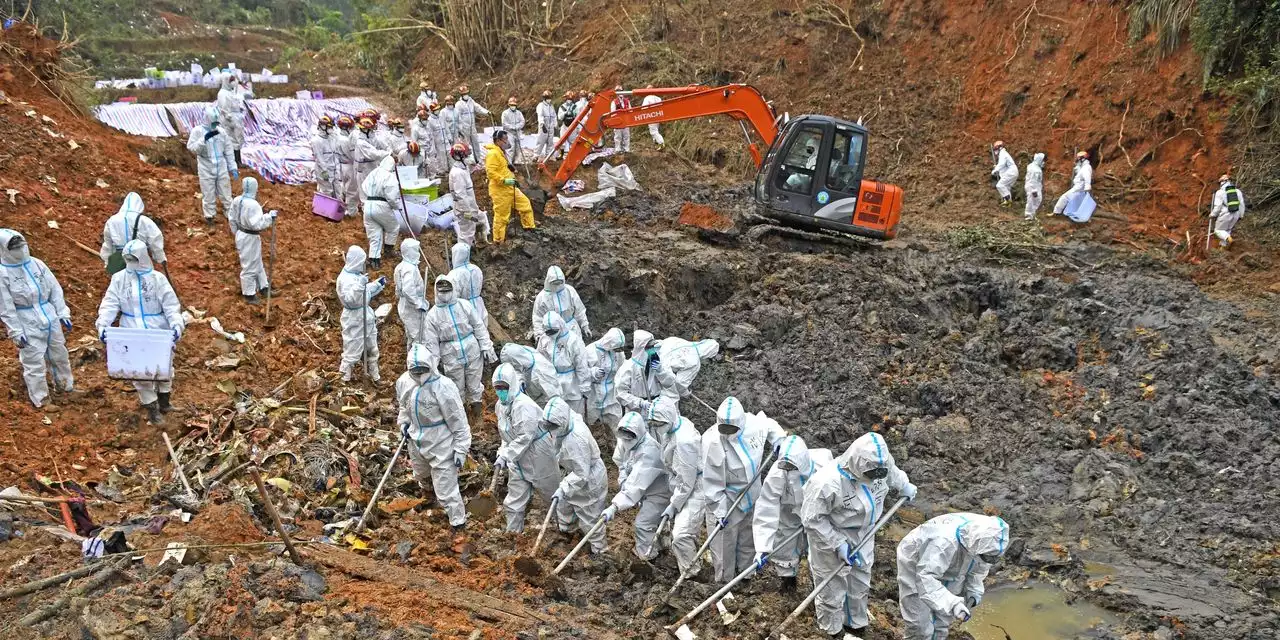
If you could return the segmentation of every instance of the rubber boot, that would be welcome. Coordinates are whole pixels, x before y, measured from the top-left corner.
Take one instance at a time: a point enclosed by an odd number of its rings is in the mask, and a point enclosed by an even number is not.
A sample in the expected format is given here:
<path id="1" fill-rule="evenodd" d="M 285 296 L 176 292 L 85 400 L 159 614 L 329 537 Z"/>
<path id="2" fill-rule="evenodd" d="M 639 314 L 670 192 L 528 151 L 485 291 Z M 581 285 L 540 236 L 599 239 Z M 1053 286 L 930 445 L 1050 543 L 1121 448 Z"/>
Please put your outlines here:
<path id="1" fill-rule="evenodd" d="M 241 152 L 241 150 L 236 149 L 238 150 L 234 150 L 234 159 L 237 167 L 243 166 Z"/>
<path id="2" fill-rule="evenodd" d="M 162 412 L 160 410 L 157 403 L 152 403 L 142 406 L 146 409 L 148 417 L 148 422 L 152 425 L 162 425 L 164 421 Z"/>
<path id="3" fill-rule="evenodd" d="M 261 302 L 257 295 L 251 294 L 247 295 L 242 296 L 246 304 L 256 306 L 261 304 Z"/>
<path id="4" fill-rule="evenodd" d="M 171 397 L 171 392 L 158 392 L 158 408 L 161 413 L 166 414 L 170 413 L 173 409 L 170 401 Z"/>
<path id="5" fill-rule="evenodd" d="M 269 295 L 272 297 L 280 297 L 280 292 L 270 287 L 266 287 L 258 291 L 257 296 L 264 299 Z"/>
<path id="6" fill-rule="evenodd" d="M 371 270 L 377 270 L 381 268 L 381 258 L 371 258 L 367 261 L 369 262 L 369 266 Z"/>

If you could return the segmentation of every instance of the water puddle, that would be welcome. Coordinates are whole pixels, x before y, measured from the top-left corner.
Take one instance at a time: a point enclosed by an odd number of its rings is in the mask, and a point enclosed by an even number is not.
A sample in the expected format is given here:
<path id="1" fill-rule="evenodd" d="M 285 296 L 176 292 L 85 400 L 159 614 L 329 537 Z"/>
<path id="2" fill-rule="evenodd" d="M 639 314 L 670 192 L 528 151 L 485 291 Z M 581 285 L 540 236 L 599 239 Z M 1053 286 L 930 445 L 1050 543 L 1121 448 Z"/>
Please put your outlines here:
<path id="1" fill-rule="evenodd" d="M 1071 640 L 1100 624 L 1113 624 L 1119 622 L 1119 617 L 1080 598 L 1068 606 L 1065 592 L 1050 584 L 1032 582 L 1020 587 L 1007 587 L 988 591 L 981 605 L 974 611 L 972 619 L 958 628 L 970 633 L 977 640 L 1005 640 L 1005 632 L 996 627 L 1004 627 L 1012 640 Z"/>

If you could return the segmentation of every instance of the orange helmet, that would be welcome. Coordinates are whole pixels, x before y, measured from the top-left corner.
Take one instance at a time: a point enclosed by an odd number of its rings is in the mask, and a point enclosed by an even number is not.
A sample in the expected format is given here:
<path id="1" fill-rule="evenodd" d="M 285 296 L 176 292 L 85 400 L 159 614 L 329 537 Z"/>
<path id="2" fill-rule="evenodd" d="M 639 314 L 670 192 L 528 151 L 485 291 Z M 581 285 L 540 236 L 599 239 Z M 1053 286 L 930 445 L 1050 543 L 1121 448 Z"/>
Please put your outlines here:
<path id="1" fill-rule="evenodd" d="M 471 149 L 466 143 L 458 142 L 453 145 L 450 150 L 450 156 L 460 161 L 471 155 Z"/>
<path id="2" fill-rule="evenodd" d="M 1090 157 L 1088 151 L 1079 151 L 1076 155 L 1077 161 L 1082 159 L 1087 161 Z"/>
<path id="3" fill-rule="evenodd" d="M 452 104 L 456 101 L 455 100 L 454 96 L 451 94 L 447 94 L 444 99 L 444 101 L 446 105 Z"/>
<path id="4" fill-rule="evenodd" d="M 541 95 L 542 95 L 542 98 L 546 99 L 550 99 L 552 96 L 552 92 L 549 90 L 544 90 Z"/>
<path id="5" fill-rule="evenodd" d="M 400 118 L 394 117 L 387 120 L 387 125 L 392 128 L 403 129 L 404 127 L 404 121 Z"/>
<path id="6" fill-rule="evenodd" d="M 998 140 L 993 143 L 992 147 L 995 149 L 1000 149 L 1004 147 L 1005 146 L 1003 141 L 1002 140 Z"/>
<path id="7" fill-rule="evenodd" d="M 438 112 L 441 108 L 440 102 L 432 102 L 428 107 L 429 111 L 433 113 Z"/>
<path id="8" fill-rule="evenodd" d="M 469 89 L 467 85 L 463 84 L 457 88 L 459 95 L 466 95 L 469 93 Z"/>
<path id="9" fill-rule="evenodd" d="M 511 96 L 507 101 L 508 105 L 513 107 L 517 106 L 518 102 L 517 98 L 515 96 Z"/>
<path id="10" fill-rule="evenodd" d="M 335 123 L 331 116 L 327 115 L 324 115 L 319 118 L 318 122 L 318 126 L 323 127 L 332 128 Z"/>
<path id="11" fill-rule="evenodd" d="M 359 119 L 358 125 L 361 130 L 367 131 L 372 130 L 376 127 L 376 122 L 372 119 L 367 117 L 363 117 Z"/>
<path id="12" fill-rule="evenodd" d="M 337 123 L 339 128 L 345 130 L 351 130 L 355 126 L 355 122 L 353 118 L 344 115 L 339 117 Z"/>
<path id="13" fill-rule="evenodd" d="M 419 144 L 415 141 L 408 141 L 407 148 L 410 154 L 416 156 L 420 154 L 420 148 Z"/>

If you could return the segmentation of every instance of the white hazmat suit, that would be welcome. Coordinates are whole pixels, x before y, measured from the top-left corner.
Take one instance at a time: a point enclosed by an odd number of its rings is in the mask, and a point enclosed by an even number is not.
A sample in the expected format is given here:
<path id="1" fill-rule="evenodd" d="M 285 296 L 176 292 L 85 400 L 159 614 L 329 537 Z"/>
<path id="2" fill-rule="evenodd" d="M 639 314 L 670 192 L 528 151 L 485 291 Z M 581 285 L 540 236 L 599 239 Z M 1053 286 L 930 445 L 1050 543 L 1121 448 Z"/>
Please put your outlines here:
<path id="1" fill-rule="evenodd" d="M 1002 146 L 998 150 L 996 163 L 992 171 L 992 175 L 998 178 L 995 187 L 1001 198 L 1002 204 L 1011 201 L 1012 188 L 1017 179 L 1019 172 L 1016 164 L 1008 150 Z"/>
<path id="2" fill-rule="evenodd" d="M 656 124 L 649 124 L 648 129 L 649 133 L 654 143 L 659 149 L 663 148 L 665 141 L 660 132 L 660 125 Z M 646 107 L 661 103 L 662 99 L 656 95 L 646 95 L 642 101 L 641 106 Z"/>
<path id="3" fill-rule="evenodd" d="M 522 135 L 526 120 L 522 112 L 516 106 L 512 106 L 502 112 L 500 120 L 502 128 L 508 133 L 508 139 L 512 146 L 511 159 L 512 164 L 523 162 L 524 153 Z"/>
<path id="4" fill-rule="evenodd" d="M 652 375 L 649 364 L 651 359 L 648 351 L 654 342 L 652 333 L 642 330 L 634 330 L 633 335 L 632 357 L 623 362 L 615 379 L 618 400 L 625 410 L 648 412 L 651 401 L 659 396 L 660 388 L 656 376 Z"/>
<path id="5" fill-rule="evenodd" d="M 245 177 L 242 183 L 242 194 L 234 199 L 228 214 L 228 219 L 232 230 L 241 268 L 239 278 L 243 297 L 256 299 L 256 295 L 267 290 L 270 285 L 263 262 L 262 240 L 260 234 L 271 229 L 275 222 L 274 210 L 271 214 L 264 213 L 263 209 L 256 199 L 258 188 L 257 180 L 252 177 Z"/>
<path id="6" fill-rule="evenodd" d="M 478 127 L 476 121 L 476 115 L 491 115 L 488 110 L 473 100 L 469 94 L 463 94 L 456 104 L 455 110 L 457 138 L 466 143 L 470 146 L 475 162 L 479 163 L 483 160 L 483 156 L 478 139 Z"/>
<path id="7" fill-rule="evenodd" d="M 156 263 L 167 263 L 163 234 L 155 222 L 143 214 L 145 207 L 143 200 L 136 192 L 130 192 L 125 198 L 118 212 L 110 217 L 104 225 L 102 243 L 99 254 L 105 265 L 113 253 L 121 253 L 124 246 L 129 240 L 138 239 L 147 245 L 149 253 Z"/>
<path id="8" fill-rule="evenodd" d="M 466 522 L 466 513 L 459 488 L 457 473 L 467 458 L 472 439 L 463 404 L 458 389 L 451 380 L 440 375 L 434 365 L 434 359 L 422 344 L 410 347 L 407 362 L 408 370 L 396 381 L 396 394 L 399 405 L 398 422 L 410 442 L 409 455 L 415 479 L 425 490 L 429 478 L 437 500 L 443 506 L 451 527 L 462 527 Z M 415 369 L 427 369 L 426 373 L 414 374 Z"/>
<path id="9" fill-rule="evenodd" d="M 702 451 L 703 491 L 708 512 L 706 522 L 709 530 L 722 525 L 723 529 L 710 546 L 717 582 L 725 583 L 753 564 L 755 550 L 751 524 L 760 489 L 758 473 L 766 457 L 786 434 L 777 422 L 761 414 L 748 414 L 739 400 L 728 396 L 717 409 L 717 425 L 703 434 Z M 734 508 L 734 501 L 743 494 L 742 498 Z"/>
<path id="10" fill-rule="evenodd" d="M 572 332 L 584 340 L 588 340 L 592 338 L 586 310 L 575 288 L 565 282 L 563 271 L 557 266 L 550 266 L 544 279 L 544 289 L 536 296 L 532 312 L 531 325 L 538 334 L 543 332 L 545 315 L 549 312 L 556 312 Z"/>
<path id="11" fill-rule="evenodd" d="M 119 317 L 119 327 L 172 330 L 175 343 L 180 339 L 185 328 L 180 301 L 167 278 L 154 269 L 145 244 L 135 239 L 124 246 L 126 269 L 113 276 L 100 304 L 96 324 L 98 335 L 103 336 L 107 328 L 114 325 Z M 149 409 L 156 408 L 167 411 L 173 381 L 134 381 L 133 385 L 137 391 L 141 405 Z"/>
<path id="12" fill-rule="evenodd" d="M 699 537 L 705 526 L 705 498 L 702 491 L 701 453 L 702 437 L 692 422 L 680 415 L 678 403 L 671 398 L 661 398 L 651 404 L 647 416 L 650 433 L 658 442 L 662 450 L 662 458 L 672 493 L 669 504 L 662 516 L 671 520 L 671 546 L 682 574 L 695 573 L 699 559 L 695 556 L 700 545 Z"/>
<path id="13" fill-rule="evenodd" d="M 24 237 L 15 230 L 0 229 L 0 319 L 7 330 L 9 339 L 18 347 L 24 382 L 31 402 L 37 408 L 43 408 L 50 396 L 45 370 L 51 365 L 56 389 L 69 392 L 75 389 L 64 332 L 69 332 L 72 326 L 70 310 L 66 304 L 60 283 L 44 262 L 31 256 Z"/>
<path id="14" fill-rule="evenodd" d="M 542 326 L 549 328 L 539 339 L 538 350 L 554 365 L 560 385 L 560 397 L 576 412 L 580 414 L 585 411 L 585 399 L 591 389 L 591 379 L 586 357 L 586 350 L 580 338 L 566 327 L 558 315 L 550 311 L 544 318 Z"/>
<path id="15" fill-rule="evenodd" d="M 336 279 L 336 294 L 343 307 L 340 320 L 343 343 L 340 371 L 344 382 L 350 382 L 355 364 L 363 359 L 366 373 L 375 384 L 381 380 L 378 367 L 379 352 L 376 320 L 370 301 L 385 288 L 385 278 L 370 282 L 366 273 L 366 255 L 364 250 L 357 246 L 350 246 L 346 253 L 344 267 Z"/>
<path id="16" fill-rule="evenodd" d="M 538 126 L 538 135 L 536 148 L 537 160 L 546 159 L 553 151 L 557 136 L 557 112 L 549 97 L 540 101 L 536 108 L 536 115 Z"/>
<path id="17" fill-rule="evenodd" d="M 564 475 L 557 490 L 556 517 L 560 531 L 570 532 L 575 524 L 585 535 L 598 522 L 607 496 L 608 478 L 598 445 L 579 414 L 573 412 L 561 398 L 552 398 L 543 410 L 543 421 L 551 427 L 557 448 L 557 463 Z M 589 543 L 592 554 L 598 554 L 608 550 L 604 527 L 600 527 L 591 537 Z"/>
<path id="18" fill-rule="evenodd" d="M 428 120 L 427 127 L 431 140 L 429 165 L 433 175 L 443 175 L 449 171 L 449 149 L 453 142 L 444 119 L 437 113 L 432 113 Z"/>
<path id="19" fill-rule="evenodd" d="M 866 433 L 855 440 L 850 447 L 831 464 L 822 467 L 805 486 L 801 514 L 808 543 L 810 569 L 815 584 L 821 583 L 833 573 L 842 572 L 814 599 L 817 625 L 825 633 L 836 634 L 847 628 L 855 630 L 868 626 L 868 596 L 874 560 L 874 539 L 852 551 L 883 514 L 886 495 L 891 488 L 909 498 L 914 496 L 915 488 L 896 464 L 883 437 L 877 433 Z M 868 474 L 880 476 L 886 469 L 888 474 L 879 479 L 871 479 Z"/>
<path id="20" fill-rule="evenodd" d="M 339 157 L 340 140 L 331 127 L 318 127 L 311 139 L 310 143 L 315 161 L 316 190 L 321 194 L 336 198 L 340 198 L 341 164 Z"/>
<path id="21" fill-rule="evenodd" d="M 1045 158 L 1045 153 L 1036 153 L 1027 167 L 1024 185 L 1026 200 L 1024 215 L 1025 220 L 1034 220 L 1043 202 L 1043 169 Z"/>
<path id="22" fill-rule="evenodd" d="M 465 243 L 459 242 L 452 246 L 451 251 L 452 269 L 448 275 L 458 288 L 459 297 L 471 303 L 481 315 L 482 319 L 487 320 L 488 316 L 487 310 L 483 296 L 484 275 L 481 269 L 470 262 L 471 246 Z"/>
<path id="23" fill-rule="evenodd" d="M 340 128 L 335 146 L 339 165 L 338 198 L 344 202 L 345 217 L 355 217 L 357 210 L 359 184 L 357 180 L 357 167 L 355 159 L 355 150 L 356 134 L 354 130 L 345 130 Z"/>
<path id="24" fill-rule="evenodd" d="M 360 202 L 363 203 L 366 196 L 363 188 L 367 178 L 391 153 L 379 146 L 379 141 L 376 130 L 357 129 L 353 133 L 354 141 L 352 146 L 355 165 L 355 185 L 354 189 L 358 194 Z M 399 199 L 397 192 L 397 202 Z"/>
<path id="25" fill-rule="evenodd" d="M 719 346 L 716 340 L 708 339 L 692 342 L 676 337 L 668 337 L 658 342 L 658 363 L 649 363 L 659 387 L 660 394 L 669 397 L 679 399 L 688 397 L 691 393 L 692 385 L 700 371 L 701 361 L 718 356 Z"/>
<path id="26" fill-rule="evenodd" d="M 630 128 L 620 128 L 613 131 L 614 149 L 619 152 L 630 152 L 630 144 L 631 136 Z M 616 96 L 611 103 L 611 112 L 630 109 L 632 105 L 629 96 Z"/>
<path id="27" fill-rule="evenodd" d="M 495 409 L 498 429 L 502 443 L 498 450 L 496 465 L 508 469 L 507 494 L 503 503 L 508 532 L 523 532 L 528 505 L 535 490 L 548 507 L 562 479 L 557 461 L 556 438 L 543 428 L 542 409 L 525 391 L 523 379 L 512 365 L 502 364 L 497 367 L 492 378 L 495 387 L 501 382 L 509 386 L 505 394 L 499 393 Z"/>
<path id="28" fill-rule="evenodd" d="M 485 321 L 470 302 L 459 299 L 456 284 L 446 276 L 440 274 L 435 280 L 435 305 L 427 312 L 425 322 L 425 346 L 439 361 L 442 373 L 454 381 L 463 393 L 468 404 L 481 403 L 483 391 L 483 367 L 486 362 L 496 362 L 497 358 Z M 450 286 L 446 292 L 442 290 L 442 282 L 448 282 Z"/>
<path id="29" fill-rule="evenodd" d="M 426 313 L 431 309 L 426 297 L 425 279 L 421 267 L 421 249 L 419 241 L 412 238 L 407 238 L 401 242 L 401 261 L 394 270 L 393 276 L 397 299 L 397 312 L 403 326 L 406 338 L 407 348 L 414 344 L 425 344 L 426 336 L 425 323 Z"/>
<path id="30" fill-rule="evenodd" d="M 222 85 L 216 100 L 216 107 L 227 131 L 233 151 L 239 152 L 245 143 L 245 122 L 247 107 L 246 101 L 252 94 L 241 87 L 239 82 L 233 74 L 225 73 L 222 80 Z"/>
<path id="31" fill-rule="evenodd" d="M 1092 175 L 1092 166 L 1087 158 L 1079 158 L 1076 163 L 1072 179 L 1072 184 L 1068 191 L 1061 195 L 1055 204 L 1053 212 L 1055 215 L 1063 213 L 1074 195 L 1079 193 L 1091 191 Z"/>
<path id="32" fill-rule="evenodd" d="M 803 486 L 814 476 L 818 469 L 833 460 L 828 449 L 809 449 L 801 437 L 792 434 L 782 440 L 777 459 L 765 477 L 756 507 L 753 525 L 753 540 L 756 553 L 767 555 L 768 562 L 774 565 L 779 576 L 786 578 L 795 578 L 799 567 L 801 553 L 806 544 L 803 534 L 782 547 L 782 542 L 803 528 L 800 512 L 803 499 Z"/>
<path id="33" fill-rule="evenodd" d="M 397 179 L 394 159 L 389 156 L 383 159 L 377 168 L 366 177 L 361 187 L 364 212 L 363 220 L 369 246 L 368 256 L 378 267 L 384 251 L 384 247 L 394 247 L 399 241 L 400 217 L 404 215 L 402 207 L 400 188 Z"/>
<path id="34" fill-rule="evenodd" d="M 655 544 L 656 533 L 663 514 L 668 506 L 672 495 L 662 457 L 662 449 L 658 441 L 648 434 L 648 425 L 638 412 L 629 412 L 624 416 L 618 428 L 619 443 L 623 453 L 623 460 L 619 467 L 618 483 L 620 488 L 603 514 L 610 520 L 617 514 L 638 506 L 639 510 L 634 520 L 634 551 L 637 557 L 643 560 L 651 560 L 659 554 Z"/>
<path id="35" fill-rule="evenodd" d="M 513 366 L 524 382 L 525 392 L 531 395 L 544 404 L 553 397 L 560 395 L 560 384 L 555 368 L 551 361 L 535 349 L 531 347 L 514 343 L 507 343 L 501 348 L 500 361 Z"/>
<path id="36" fill-rule="evenodd" d="M 205 110 L 205 121 L 203 125 L 192 129 L 187 144 L 187 149 L 197 157 L 198 174 L 202 195 L 202 214 L 206 222 L 211 224 L 217 213 L 217 203 L 219 199 L 223 204 L 224 213 L 229 209 L 232 198 L 230 178 L 234 175 L 237 179 L 239 175 L 231 141 L 218 127 L 218 110 L 212 106 Z"/>
<path id="37" fill-rule="evenodd" d="M 617 396 L 616 377 L 618 371 L 626 360 L 621 351 L 625 344 L 625 336 L 620 328 L 611 328 L 598 340 L 586 346 L 587 367 L 590 372 L 591 386 L 586 405 L 586 421 L 590 426 L 602 421 L 612 431 L 616 428 L 624 413 Z"/>
<path id="38" fill-rule="evenodd" d="M 458 242 L 474 246 L 477 226 L 481 229 L 483 238 L 488 242 L 491 236 L 491 228 L 487 214 L 479 209 L 475 196 L 473 180 L 463 161 L 453 160 L 449 175 L 449 188 L 454 200 L 454 228 Z"/>
<path id="39" fill-rule="evenodd" d="M 1246 214 L 1246 206 L 1244 194 L 1229 180 L 1222 183 L 1221 187 L 1214 195 L 1210 216 L 1215 219 L 1214 226 L 1214 234 L 1223 244 L 1231 243 L 1231 232 L 1236 224 Z"/>
<path id="40" fill-rule="evenodd" d="M 981 558 L 996 560 L 1004 554 L 1009 545 L 1009 526 L 999 517 L 967 513 L 953 513 L 932 518 L 906 535 L 897 547 L 897 569 L 900 607 L 905 626 L 905 640 L 946 640 L 952 623 L 967 619 L 971 610 L 981 602 L 985 590 L 984 581 L 992 565 Z"/>

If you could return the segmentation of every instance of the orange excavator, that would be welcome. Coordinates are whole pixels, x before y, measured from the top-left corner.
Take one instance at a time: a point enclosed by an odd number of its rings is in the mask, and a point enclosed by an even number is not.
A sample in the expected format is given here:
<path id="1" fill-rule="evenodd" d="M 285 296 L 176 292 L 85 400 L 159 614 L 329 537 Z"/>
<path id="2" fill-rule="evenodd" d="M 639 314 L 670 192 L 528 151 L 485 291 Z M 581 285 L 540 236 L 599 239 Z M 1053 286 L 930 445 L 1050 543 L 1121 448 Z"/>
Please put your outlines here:
<path id="1" fill-rule="evenodd" d="M 606 130 L 642 126 L 706 116 L 725 115 L 738 121 L 746 138 L 749 151 L 758 168 L 753 196 L 767 215 L 791 226 L 831 230 L 879 240 L 893 239 L 897 234 L 902 202 L 902 188 L 874 180 L 863 180 L 868 133 L 863 125 L 824 115 L 806 115 L 787 120 L 779 117 L 757 89 L 743 83 L 716 87 L 647 88 L 628 91 L 605 90 L 596 94 L 558 140 L 556 150 L 569 145 L 563 160 L 552 181 L 560 189 L 602 139 Z M 662 97 L 663 102 L 611 111 L 614 99 L 618 94 L 639 98 L 651 95 Z M 550 176 L 544 157 L 540 166 Z M 569 143 L 575 129 L 578 137 Z"/>

